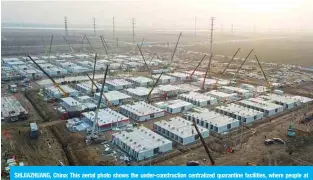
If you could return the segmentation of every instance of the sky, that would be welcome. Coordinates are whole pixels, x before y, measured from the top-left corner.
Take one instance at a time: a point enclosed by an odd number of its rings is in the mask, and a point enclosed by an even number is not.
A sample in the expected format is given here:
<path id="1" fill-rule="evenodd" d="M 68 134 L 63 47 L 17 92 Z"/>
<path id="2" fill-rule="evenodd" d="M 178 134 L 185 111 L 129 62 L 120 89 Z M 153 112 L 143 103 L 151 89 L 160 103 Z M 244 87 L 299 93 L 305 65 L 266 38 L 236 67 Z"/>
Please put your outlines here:
<path id="1" fill-rule="evenodd" d="M 230 29 L 232 24 L 235 29 L 270 29 L 313 29 L 313 0 L 114 0 L 92 1 L 6 1 L 1 1 L 1 17 L 2 23 L 39 24 L 48 24 L 52 26 L 64 26 L 64 16 L 67 16 L 69 28 L 77 26 L 92 27 L 93 19 L 95 16 L 97 26 L 100 27 L 112 28 L 112 18 L 114 15 L 116 29 L 131 28 L 131 19 L 136 18 L 136 28 L 163 29 L 194 29 L 195 25 L 195 17 L 197 17 L 197 29 L 209 29 L 210 25 L 210 17 L 215 16 L 214 24 L 216 29 Z"/>

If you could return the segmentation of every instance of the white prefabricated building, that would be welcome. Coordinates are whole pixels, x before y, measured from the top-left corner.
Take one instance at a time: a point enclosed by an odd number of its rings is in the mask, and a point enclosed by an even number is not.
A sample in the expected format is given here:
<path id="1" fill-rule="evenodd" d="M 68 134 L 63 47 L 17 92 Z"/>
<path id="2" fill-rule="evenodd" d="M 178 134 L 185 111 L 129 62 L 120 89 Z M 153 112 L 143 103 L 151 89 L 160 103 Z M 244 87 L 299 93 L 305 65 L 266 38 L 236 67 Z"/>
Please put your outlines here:
<path id="1" fill-rule="evenodd" d="M 130 82 L 136 87 L 139 86 L 147 87 L 148 86 L 153 85 L 153 80 L 149 78 L 143 76 L 139 76 L 137 77 L 133 77 L 126 79 Z"/>
<path id="2" fill-rule="evenodd" d="M 106 100 L 105 97 L 106 97 L 108 100 L 110 104 L 114 105 L 118 105 L 122 104 L 131 100 L 131 96 L 128 95 L 120 92 L 118 91 L 110 91 L 106 93 L 103 94 L 106 96 L 104 97 L 102 97 L 102 102 L 106 104 Z M 98 101 L 100 97 L 100 91 L 99 93 L 95 93 L 94 96 L 95 100 Z"/>
<path id="3" fill-rule="evenodd" d="M 178 100 L 173 100 L 164 102 L 164 103 L 166 107 L 167 112 L 171 113 L 172 114 L 178 113 L 182 112 L 187 111 L 193 108 L 193 104 L 189 102 L 184 101 L 180 99 L 176 99 Z"/>
<path id="4" fill-rule="evenodd" d="M 211 90 L 213 91 L 210 91 L 204 94 L 206 94 L 210 96 L 214 97 L 220 102 L 230 102 L 234 101 L 238 99 L 238 97 L 237 93 L 228 94 L 228 93 L 223 92 L 215 90 Z"/>
<path id="5" fill-rule="evenodd" d="M 119 147 L 129 155 L 138 161 L 147 159 L 160 154 L 168 152 L 172 150 L 172 142 L 169 140 L 146 128 L 142 126 L 139 127 L 134 129 L 130 132 L 124 131 L 112 134 L 112 142 Z"/>
<path id="6" fill-rule="evenodd" d="M 266 101 L 274 103 L 280 105 L 284 107 L 284 109 L 291 109 L 295 107 L 300 105 L 301 103 L 300 101 L 292 98 L 288 96 L 284 96 L 275 94 L 266 94 L 268 95 L 259 96 L 258 98 L 262 99 Z"/>
<path id="7" fill-rule="evenodd" d="M 129 122 L 129 118 L 128 118 L 117 112 L 109 108 L 104 108 L 106 109 L 100 109 L 98 113 L 98 118 L 97 122 L 96 127 L 99 131 L 104 131 L 112 129 L 112 128 L 126 126 Z M 94 122 L 95 118 L 95 112 L 93 111 L 89 111 L 91 112 L 86 112 L 82 113 L 82 120 L 92 126 Z"/>
<path id="8" fill-rule="evenodd" d="M 129 82 L 123 79 L 113 79 L 111 80 L 107 80 L 105 84 L 108 86 L 109 90 L 120 90 L 128 88 L 131 88 L 132 87 L 132 83 Z"/>
<path id="9" fill-rule="evenodd" d="M 76 84 L 76 89 L 81 92 L 87 94 L 91 93 L 91 88 L 92 84 L 89 80 L 89 82 L 87 82 Z M 93 84 L 93 89 L 92 91 L 93 93 L 98 92 L 100 92 L 102 87 L 102 84 L 96 83 L 96 82 L 94 83 L 98 86 L 96 88 L 95 84 L 94 86 Z M 106 86 L 104 86 L 104 92 L 107 92 L 108 91 L 108 87 Z M 97 88 L 98 87 L 99 89 L 98 91 Z"/>
<path id="10" fill-rule="evenodd" d="M 164 84 L 174 82 L 176 81 L 176 78 L 171 76 L 165 75 L 163 74 L 160 78 L 159 82 L 157 83 Z M 151 76 L 155 79 L 158 79 L 160 75 L 158 74 L 156 75 Z"/>
<path id="11" fill-rule="evenodd" d="M 210 105 L 213 105 L 217 103 L 217 99 L 214 97 L 208 95 L 195 92 L 191 92 L 188 94 L 180 94 L 178 97 L 178 98 L 191 103 L 197 106 L 202 107 Z"/>
<path id="12" fill-rule="evenodd" d="M 252 109 L 239 105 L 232 103 L 225 106 L 219 106 L 215 108 L 215 111 L 219 113 L 233 118 L 238 120 L 243 123 L 248 124 L 261 119 L 264 117 L 264 113 L 263 112 Z"/>
<path id="13" fill-rule="evenodd" d="M 173 85 L 160 85 L 155 88 L 156 89 L 162 93 L 162 94 L 166 94 L 167 97 L 171 97 L 176 96 L 179 92 L 179 88 Z"/>
<path id="14" fill-rule="evenodd" d="M 284 109 L 284 107 L 280 105 L 274 104 L 276 103 L 271 103 L 260 99 L 254 98 L 250 98 L 250 99 L 239 101 L 239 105 L 240 104 L 248 108 L 254 109 L 258 111 L 260 111 L 264 113 L 264 117 L 266 117 L 274 115 L 283 111 Z"/>
<path id="15" fill-rule="evenodd" d="M 73 98 L 71 97 L 64 97 L 66 98 L 61 98 L 61 106 L 67 111 L 80 111 L 81 109 L 81 103 Z"/>
<path id="16" fill-rule="evenodd" d="M 48 97 L 55 98 L 61 98 L 63 95 L 62 91 L 58 88 L 54 86 L 50 86 L 50 87 L 45 88 L 45 93 Z M 74 97 L 79 95 L 79 91 L 76 90 L 67 85 L 61 85 L 60 87 L 67 93 L 69 93 L 69 96 Z"/>
<path id="17" fill-rule="evenodd" d="M 14 96 L 9 96 L 3 97 L 2 95 L 1 100 L 1 120 L 7 120 L 12 121 L 23 120 L 27 119 L 28 113 L 28 112 L 20 103 Z"/>
<path id="18" fill-rule="evenodd" d="M 156 118 L 165 116 L 165 111 L 161 109 L 142 101 L 138 101 L 140 102 L 136 102 L 133 104 L 128 104 L 120 106 L 120 112 L 126 116 L 131 118 L 137 121 L 144 121 Z"/>
<path id="19" fill-rule="evenodd" d="M 224 92 L 229 94 L 236 93 L 237 93 L 239 97 L 245 98 L 249 98 L 253 96 L 253 93 L 248 90 L 239 88 L 238 87 L 228 86 L 220 86 L 219 89 L 219 91 Z"/>
<path id="20" fill-rule="evenodd" d="M 140 100 L 146 100 L 147 98 L 147 96 L 151 90 L 151 89 L 144 87 L 137 87 L 135 88 L 130 88 L 125 90 L 126 93 L 130 95 L 134 98 Z M 159 90 L 155 89 L 154 88 L 150 95 L 150 98 L 159 97 L 161 96 L 161 92 Z"/>
<path id="21" fill-rule="evenodd" d="M 302 103 L 308 103 L 313 101 L 313 99 L 307 97 L 301 96 L 292 96 L 290 97 L 296 100 L 298 100 Z"/>
<path id="22" fill-rule="evenodd" d="M 157 122 L 154 123 L 153 127 L 154 131 L 158 132 L 159 133 L 173 141 L 174 141 L 183 145 L 187 145 L 196 142 L 199 138 L 199 136 L 195 128 L 191 122 L 180 117 L 173 117 L 175 118 L 171 118 L 168 120 L 164 120 Z M 209 136 L 209 130 L 205 128 L 197 126 L 203 138 L 205 138 Z"/>
<path id="23" fill-rule="evenodd" d="M 187 120 L 191 121 L 195 120 L 197 124 L 198 124 L 203 127 L 209 129 L 209 130 L 217 133 L 221 133 L 226 132 L 234 128 L 235 128 L 239 127 L 240 123 L 239 120 L 223 115 L 213 111 L 205 110 L 206 111 L 198 112 L 194 112 L 186 114 L 186 116 Z"/>
<path id="24" fill-rule="evenodd" d="M 175 73 L 169 73 L 166 75 L 172 76 L 176 78 L 176 81 L 182 81 L 187 79 L 190 75 L 187 73 L 177 72 L 173 72 Z"/>

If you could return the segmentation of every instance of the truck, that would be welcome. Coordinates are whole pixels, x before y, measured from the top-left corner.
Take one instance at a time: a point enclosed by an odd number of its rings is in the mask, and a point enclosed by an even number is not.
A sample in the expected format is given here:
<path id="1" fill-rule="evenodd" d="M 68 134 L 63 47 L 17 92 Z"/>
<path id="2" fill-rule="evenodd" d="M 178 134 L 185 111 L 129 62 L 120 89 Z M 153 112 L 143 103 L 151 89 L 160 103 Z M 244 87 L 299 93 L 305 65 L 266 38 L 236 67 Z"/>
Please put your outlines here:
<path id="1" fill-rule="evenodd" d="M 39 131 L 38 127 L 36 123 L 30 123 L 30 138 L 33 139 L 37 139 L 39 134 L 38 131 Z"/>
<path id="2" fill-rule="evenodd" d="M 17 85 L 13 84 L 11 84 L 11 86 L 10 84 L 8 88 L 9 90 L 10 91 L 13 93 L 15 93 L 19 90 L 17 90 Z"/>

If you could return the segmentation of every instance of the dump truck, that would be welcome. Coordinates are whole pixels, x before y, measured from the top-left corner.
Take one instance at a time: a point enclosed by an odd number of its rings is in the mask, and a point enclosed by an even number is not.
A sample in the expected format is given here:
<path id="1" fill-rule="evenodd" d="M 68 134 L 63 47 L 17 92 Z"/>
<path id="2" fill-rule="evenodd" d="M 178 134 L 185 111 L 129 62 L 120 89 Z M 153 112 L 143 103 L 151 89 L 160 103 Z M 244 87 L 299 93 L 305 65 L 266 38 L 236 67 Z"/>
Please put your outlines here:
<path id="1" fill-rule="evenodd" d="M 38 127 L 36 123 L 30 123 L 30 138 L 33 139 L 37 139 L 39 134 L 38 131 L 39 131 Z"/>

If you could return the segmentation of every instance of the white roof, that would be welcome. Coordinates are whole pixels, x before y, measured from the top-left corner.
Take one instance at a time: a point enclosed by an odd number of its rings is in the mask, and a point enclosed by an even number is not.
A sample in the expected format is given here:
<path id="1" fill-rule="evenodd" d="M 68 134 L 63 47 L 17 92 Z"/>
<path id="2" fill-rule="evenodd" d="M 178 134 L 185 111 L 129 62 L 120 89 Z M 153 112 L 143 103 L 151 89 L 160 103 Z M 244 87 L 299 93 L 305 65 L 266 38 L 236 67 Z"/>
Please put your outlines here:
<path id="1" fill-rule="evenodd" d="M 109 84 L 115 86 L 125 86 L 123 85 L 129 86 L 127 85 L 131 85 L 133 84 L 123 79 L 111 79 L 113 80 L 108 80 L 107 79 L 106 84 Z"/>
<path id="2" fill-rule="evenodd" d="M 215 84 L 216 82 L 216 80 L 214 79 L 205 79 L 205 84 L 208 85 Z M 203 79 L 199 80 L 200 83 L 201 81 L 201 85 L 203 83 Z"/>
<path id="3" fill-rule="evenodd" d="M 74 56 L 79 57 L 89 57 L 89 55 L 85 54 L 77 54 Z"/>
<path id="4" fill-rule="evenodd" d="M 173 117 L 175 118 L 171 118 L 168 120 L 164 120 L 157 122 L 153 123 L 156 125 L 182 138 L 191 137 L 189 136 L 197 135 L 197 132 L 195 128 L 191 122 L 180 117 Z M 197 125 L 199 130 L 201 134 L 204 132 L 209 132 L 209 130 L 198 125 Z"/>
<path id="5" fill-rule="evenodd" d="M 123 121 L 128 120 L 130 119 L 126 117 L 119 113 L 115 111 L 110 109 L 111 108 L 107 108 L 105 109 L 100 109 L 98 113 L 98 119 L 99 117 L 97 124 L 98 126 L 102 126 L 113 123 Z M 83 112 L 82 115 L 93 122 L 95 118 L 95 112 Z"/>
<path id="6" fill-rule="evenodd" d="M 221 86 L 220 89 L 230 90 L 231 91 L 241 93 L 249 93 L 249 91 L 241 88 L 230 86 Z"/>
<path id="7" fill-rule="evenodd" d="M 110 102 L 111 101 L 126 99 L 130 98 L 132 97 L 128 95 L 120 92 L 118 91 L 110 91 L 106 93 L 104 93 L 104 94 Z M 100 92 L 94 94 L 96 95 L 94 96 L 98 97 L 100 96 Z"/>
<path id="8" fill-rule="evenodd" d="M 167 106 L 167 107 L 175 109 L 176 108 L 178 108 L 188 106 L 193 106 L 193 104 L 179 99 L 175 100 L 168 101 L 166 102 Z"/>
<path id="9" fill-rule="evenodd" d="M 199 76 L 204 76 L 205 74 L 205 72 L 200 71 L 196 71 L 195 70 L 194 75 Z M 191 71 L 187 71 L 188 74 L 190 75 L 193 71 L 192 69 Z"/>
<path id="10" fill-rule="evenodd" d="M 208 95 L 195 92 L 191 92 L 188 94 L 181 94 L 178 96 L 183 97 L 184 97 L 188 99 L 199 101 L 201 102 L 206 101 L 216 100 L 217 99 L 213 97 Z"/>
<path id="11" fill-rule="evenodd" d="M 78 96 L 80 97 L 76 97 L 80 100 L 90 100 L 92 98 L 88 96 Z"/>
<path id="12" fill-rule="evenodd" d="M 150 89 L 143 87 L 138 87 L 134 88 L 130 88 L 125 90 L 132 94 L 134 94 L 140 96 L 147 96 L 149 93 L 151 89 Z M 155 94 L 159 94 L 160 92 L 159 90 L 155 89 L 151 92 L 151 95 Z"/>
<path id="13" fill-rule="evenodd" d="M 199 119 L 208 123 L 211 123 L 213 125 L 218 126 L 216 127 L 224 126 L 231 123 L 235 122 L 239 122 L 239 121 L 233 118 L 217 113 L 213 111 L 205 110 L 207 111 L 199 112 L 195 112 L 189 113 L 187 114 L 191 116 L 196 118 L 194 119 Z"/>
<path id="14" fill-rule="evenodd" d="M 6 63 L 10 65 L 23 65 L 26 63 L 22 61 L 17 60 L 19 61 L 7 61 Z"/>
<path id="15" fill-rule="evenodd" d="M 168 80 L 173 78 L 173 77 L 166 75 L 162 74 L 162 77 L 161 75 L 160 80 Z M 158 74 L 157 75 L 153 75 L 151 76 L 155 79 L 158 79 L 160 75 Z"/>
<path id="16" fill-rule="evenodd" d="M 213 91 L 210 91 L 204 94 L 215 96 L 222 98 L 233 97 L 233 96 L 237 96 L 237 93 L 228 94 L 228 93 L 221 92 L 216 90 L 211 90 Z"/>
<path id="17" fill-rule="evenodd" d="M 26 114 L 28 114 L 28 113 L 25 109 L 20 103 L 14 96 L 10 96 L 4 97 L 2 95 L 1 100 L 1 116 L 6 118 L 12 116 L 16 116 L 23 112 Z"/>
<path id="18" fill-rule="evenodd" d="M 74 89 L 67 85 L 62 85 L 60 86 L 65 92 L 69 93 L 73 93 L 78 92 L 78 91 Z M 45 88 L 53 92 L 54 93 L 60 93 L 60 91 L 57 87 L 53 86 L 52 86 Z"/>
<path id="19" fill-rule="evenodd" d="M 257 115 L 263 114 L 263 112 L 255 110 L 248 108 L 246 108 L 246 107 L 231 103 L 226 106 L 219 106 L 215 108 L 218 109 L 235 114 L 236 115 L 238 115 L 244 117 L 249 117 Z"/>
<path id="20" fill-rule="evenodd" d="M 313 99 L 307 97 L 301 96 L 291 96 L 291 98 L 298 100 L 300 100 L 300 102 L 305 103 L 313 101 Z"/>
<path id="21" fill-rule="evenodd" d="M 160 85 L 157 87 L 155 88 L 161 91 L 167 92 L 172 91 L 178 91 L 179 89 L 179 88 L 173 85 Z"/>
<path id="22" fill-rule="evenodd" d="M 179 85 L 174 85 L 180 89 L 180 91 L 185 92 L 191 92 L 198 91 L 201 89 L 197 86 L 196 86 L 189 84 L 177 84 Z"/>
<path id="23" fill-rule="evenodd" d="M 49 56 L 41 56 L 41 58 L 45 59 L 49 59 Z M 50 59 L 56 59 L 58 57 L 54 56 L 50 56 Z"/>
<path id="24" fill-rule="evenodd" d="M 152 131 L 142 126 L 139 127 L 134 129 L 133 130 L 132 132 L 128 132 L 124 131 L 118 133 L 114 133 L 113 136 L 114 139 L 118 139 L 137 152 L 142 152 L 152 150 L 163 145 L 168 144 L 172 144 L 172 142 Z"/>
<path id="25" fill-rule="evenodd" d="M 61 100 L 65 103 L 70 106 L 79 106 L 82 104 L 73 98 L 71 97 L 67 97 L 65 98 L 61 98 Z"/>
<path id="26" fill-rule="evenodd" d="M 149 78 L 143 76 L 139 76 L 137 77 L 133 77 L 129 78 L 130 80 L 140 83 L 144 83 L 153 82 L 153 80 Z"/>
<path id="27" fill-rule="evenodd" d="M 120 106 L 120 108 L 126 109 L 128 111 L 139 116 L 143 116 L 157 113 L 162 112 L 164 112 L 165 111 L 161 109 L 142 101 L 138 101 L 140 102 L 136 102 L 132 105 L 128 104 Z"/>
<path id="28" fill-rule="evenodd" d="M 2 61 L 6 62 L 13 61 L 19 61 L 19 59 L 15 57 L 2 57 Z"/>
<path id="29" fill-rule="evenodd" d="M 288 96 L 284 96 L 276 94 L 269 94 L 261 96 L 260 96 L 257 98 L 262 99 L 263 99 L 269 102 L 273 102 L 274 103 L 275 101 L 287 104 L 290 104 L 300 102 L 299 100 L 295 99 L 292 98 Z"/>
<path id="30" fill-rule="evenodd" d="M 243 100 L 239 102 L 241 103 L 255 107 L 262 109 L 268 110 L 269 111 L 275 109 L 282 108 L 282 106 L 272 103 L 259 99 L 255 98 L 250 98 L 247 100 Z"/>
<path id="31" fill-rule="evenodd" d="M 173 76 L 176 77 L 189 77 L 189 74 L 185 72 L 186 73 L 180 72 L 176 72 L 172 73 L 168 73 L 167 75 Z M 163 76 L 163 75 L 162 74 L 162 76 Z"/>
<path id="32" fill-rule="evenodd" d="M 59 55 L 60 58 L 73 58 L 73 56 L 71 55 Z"/>

